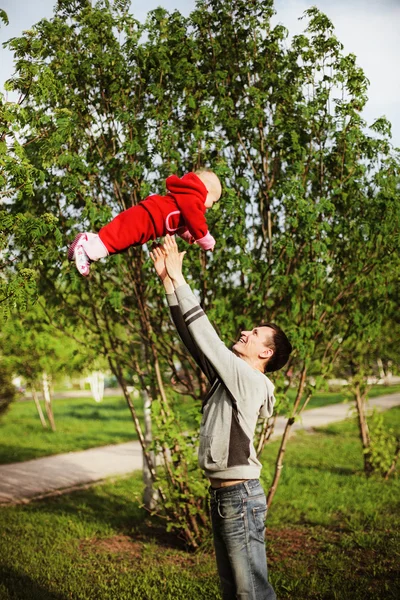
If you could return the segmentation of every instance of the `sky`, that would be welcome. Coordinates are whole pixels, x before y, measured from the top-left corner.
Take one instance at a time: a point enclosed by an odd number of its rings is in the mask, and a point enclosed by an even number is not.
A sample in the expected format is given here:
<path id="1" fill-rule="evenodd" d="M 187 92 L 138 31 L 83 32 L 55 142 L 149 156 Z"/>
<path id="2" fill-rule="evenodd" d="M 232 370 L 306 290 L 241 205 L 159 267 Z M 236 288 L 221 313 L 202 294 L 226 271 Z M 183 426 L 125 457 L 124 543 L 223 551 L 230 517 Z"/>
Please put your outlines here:
<path id="1" fill-rule="evenodd" d="M 400 70 L 398 66 L 400 54 L 400 0 L 275 0 L 276 15 L 273 22 L 283 24 L 289 31 L 290 37 L 304 30 L 305 21 L 298 21 L 305 9 L 315 5 L 328 15 L 335 27 L 337 37 L 343 43 L 345 51 L 354 53 L 370 82 L 369 100 L 363 115 L 370 124 L 377 118 L 384 115 L 392 122 L 393 144 L 400 148 Z M 51 18 L 56 0 L 0 0 L 0 6 L 8 15 L 10 23 L 7 27 L 2 25 L 0 31 L 0 43 L 18 35 L 43 18 Z M 131 11 L 138 20 L 144 20 L 147 12 L 161 5 L 170 11 L 177 9 L 185 15 L 189 14 L 196 4 L 194 0 L 132 0 Z M 4 82 L 13 74 L 13 57 L 11 53 L 0 46 L 0 88 L 3 89 Z"/>

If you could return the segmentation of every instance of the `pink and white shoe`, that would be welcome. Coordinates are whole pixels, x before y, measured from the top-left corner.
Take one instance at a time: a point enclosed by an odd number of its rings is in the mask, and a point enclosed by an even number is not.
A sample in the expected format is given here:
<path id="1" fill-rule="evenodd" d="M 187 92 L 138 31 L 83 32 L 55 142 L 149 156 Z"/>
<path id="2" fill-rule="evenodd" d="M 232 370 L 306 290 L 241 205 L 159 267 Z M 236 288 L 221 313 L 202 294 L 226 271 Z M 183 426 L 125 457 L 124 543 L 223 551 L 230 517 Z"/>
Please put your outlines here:
<path id="1" fill-rule="evenodd" d="M 71 261 L 75 261 L 76 267 L 80 274 L 84 276 L 88 276 L 90 271 L 90 260 L 88 256 L 83 247 L 82 242 L 88 241 L 87 234 L 82 233 L 77 235 L 72 243 L 68 249 L 68 259 Z"/>

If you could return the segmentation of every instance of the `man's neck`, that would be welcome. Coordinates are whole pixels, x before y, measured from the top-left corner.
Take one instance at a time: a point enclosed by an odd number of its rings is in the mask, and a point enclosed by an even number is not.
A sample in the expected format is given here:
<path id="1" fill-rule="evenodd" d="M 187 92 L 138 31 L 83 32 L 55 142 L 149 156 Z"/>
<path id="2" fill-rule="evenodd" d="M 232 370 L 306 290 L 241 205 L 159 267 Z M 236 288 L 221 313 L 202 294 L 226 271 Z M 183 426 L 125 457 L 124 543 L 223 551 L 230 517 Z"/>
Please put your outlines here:
<path id="1" fill-rule="evenodd" d="M 259 360 L 255 361 L 247 357 L 241 355 L 234 350 L 232 350 L 233 353 L 240 358 L 246 362 L 249 366 L 255 370 L 259 370 L 260 372 L 264 374 L 264 366 Z"/>

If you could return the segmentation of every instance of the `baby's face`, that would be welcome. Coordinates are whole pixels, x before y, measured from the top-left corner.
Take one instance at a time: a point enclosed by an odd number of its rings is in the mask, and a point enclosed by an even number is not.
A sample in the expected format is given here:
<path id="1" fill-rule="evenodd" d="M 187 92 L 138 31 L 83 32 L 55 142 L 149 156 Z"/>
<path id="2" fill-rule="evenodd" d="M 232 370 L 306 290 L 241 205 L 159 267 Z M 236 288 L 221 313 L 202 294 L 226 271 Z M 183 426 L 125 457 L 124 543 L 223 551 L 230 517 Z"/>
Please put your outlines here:
<path id="1" fill-rule="evenodd" d="M 206 208 L 211 208 L 215 202 L 218 202 L 221 196 L 222 188 L 220 182 L 218 178 L 214 173 L 210 172 L 202 172 L 198 176 L 206 187 L 208 192 L 207 197 L 205 203 Z"/>
<path id="2" fill-rule="evenodd" d="M 212 192 L 208 192 L 207 197 L 205 202 L 205 206 L 207 209 L 212 207 L 215 202 L 219 202 L 218 201 L 220 197 L 220 194 L 218 195 Z"/>

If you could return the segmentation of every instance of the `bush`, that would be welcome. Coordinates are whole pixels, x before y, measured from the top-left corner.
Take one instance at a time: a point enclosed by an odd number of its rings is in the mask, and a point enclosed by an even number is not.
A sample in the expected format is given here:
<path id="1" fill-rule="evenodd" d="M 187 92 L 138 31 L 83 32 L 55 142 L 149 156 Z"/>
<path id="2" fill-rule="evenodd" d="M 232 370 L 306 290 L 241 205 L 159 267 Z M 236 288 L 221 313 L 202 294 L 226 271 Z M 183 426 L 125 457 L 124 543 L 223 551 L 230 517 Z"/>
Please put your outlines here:
<path id="1" fill-rule="evenodd" d="M 384 476 L 387 474 L 393 462 L 396 453 L 397 439 L 393 429 L 387 427 L 384 422 L 384 415 L 374 410 L 369 420 L 370 446 L 364 450 L 368 457 L 373 471 Z"/>
<path id="2" fill-rule="evenodd" d="M 12 401 L 15 399 L 16 391 L 14 386 L 11 381 L 12 377 L 11 373 L 9 371 L 5 366 L 0 364 L 0 416 L 4 414 L 7 410 Z"/>

